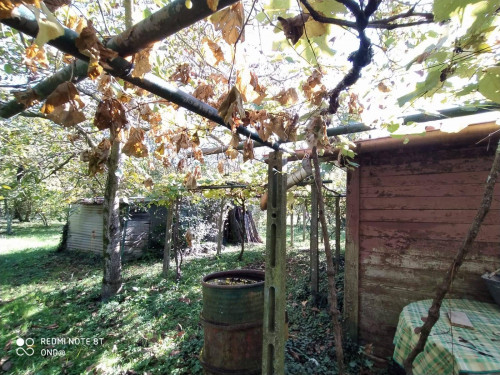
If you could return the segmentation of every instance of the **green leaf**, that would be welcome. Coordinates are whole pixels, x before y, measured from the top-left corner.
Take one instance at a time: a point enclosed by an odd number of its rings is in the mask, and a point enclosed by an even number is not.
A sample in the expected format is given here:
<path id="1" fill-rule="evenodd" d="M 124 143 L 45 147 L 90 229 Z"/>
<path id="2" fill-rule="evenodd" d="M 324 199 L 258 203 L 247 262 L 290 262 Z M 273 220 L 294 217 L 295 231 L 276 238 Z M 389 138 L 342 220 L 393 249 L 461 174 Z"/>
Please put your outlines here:
<path id="1" fill-rule="evenodd" d="M 427 77 L 424 82 L 417 83 L 416 88 L 414 91 L 399 98 L 398 97 L 398 102 L 399 106 L 402 106 L 408 102 L 425 95 L 430 91 L 434 89 L 440 85 L 440 81 L 441 69 L 436 69 L 429 72 Z"/>
<path id="2" fill-rule="evenodd" d="M 397 123 L 390 123 L 386 125 L 387 129 L 390 133 L 393 133 L 399 129 L 400 125 Z"/>
<path id="3" fill-rule="evenodd" d="M 464 9 L 467 5 L 479 2 L 481 0 L 434 0 L 433 10 L 435 21 L 444 21 L 449 19 L 452 15 L 456 14 Z"/>
<path id="4" fill-rule="evenodd" d="M 267 21 L 267 17 L 265 13 L 266 12 L 260 12 L 255 16 L 257 17 L 255 17 L 258 22 L 263 23 L 265 21 Z"/>
<path id="5" fill-rule="evenodd" d="M 4 189 L 11 190 L 12 188 L 10 186 L 6 185 L 2 185 L 3 190 Z"/>
<path id="6" fill-rule="evenodd" d="M 274 9 L 272 10 L 279 9 L 288 10 L 291 6 L 291 0 L 270 0 L 269 3 L 268 3 L 264 5 L 264 9 Z"/>
<path id="7" fill-rule="evenodd" d="M 479 80 L 478 90 L 482 95 L 491 100 L 497 103 L 500 103 L 500 66 L 497 66 L 486 69 L 482 75 Z"/>
<path id="8" fill-rule="evenodd" d="M 314 9 L 319 12 L 322 13 L 326 16 L 330 16 L 336 14 L 340 14 L 338 13 L 344 14 L 348 12 L 346 6 L 341 3 L 337 1 L 325 0 L 316 0 L 309 2 Z M 301 3 L 302 9 L 306 10 L 305 8 Z"/>
<path id="9" fill-rule="evenodd" d="M 4 69 L 5 73 L 10 74 L 14 73 L 13 72 L 13 68 L 12 65 L 11 65 L 7 63 L 7 64 L 4 65 Z"/>
<path id="10" fill-rule="evenodd" d="M 294 59 L 288 56 L 284 58 L 286 59 L 285 60 L 289 63 L 294 63 Z"/>

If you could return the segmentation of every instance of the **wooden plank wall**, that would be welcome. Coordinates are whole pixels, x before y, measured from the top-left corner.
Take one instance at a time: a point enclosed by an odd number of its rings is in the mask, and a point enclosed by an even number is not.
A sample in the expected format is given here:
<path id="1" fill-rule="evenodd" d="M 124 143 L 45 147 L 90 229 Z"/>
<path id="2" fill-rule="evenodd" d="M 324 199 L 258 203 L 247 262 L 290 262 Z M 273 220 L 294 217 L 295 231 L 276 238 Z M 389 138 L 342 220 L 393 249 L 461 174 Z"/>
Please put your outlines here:
<path id="1" fill-rule="evenodd" d="M 375 152 L 361 155 L 359 175 L 359 235 L 359 259 L 358 268 L 353 271 L 349 269 L 346 253 L 346 287 L 351 276 L 358 276 L 352 272 L 359 272 L 357 301 L 359 306 L 358 328 L 360 343 L 374 343 L 376 354 L 384 357 L 392 355 L 393 348 L 392 341 L 400 312 L 404 306 L 413 301 L 432 298 L 436 287 L 465 237 L 481 200 L 485 181 L 493 159 L 494 147 L 483 145 L 474 147 L 455 147 L 444 149 L 422 148 L 407 150 Z M 497 185 L 492 208 L 478 236 L 473 252 L 462 266 L 452 287 L 451 297 L 492 301 L 480 278 L 485 271 L 491 271 L 500 267 L 500 186 Z"/>

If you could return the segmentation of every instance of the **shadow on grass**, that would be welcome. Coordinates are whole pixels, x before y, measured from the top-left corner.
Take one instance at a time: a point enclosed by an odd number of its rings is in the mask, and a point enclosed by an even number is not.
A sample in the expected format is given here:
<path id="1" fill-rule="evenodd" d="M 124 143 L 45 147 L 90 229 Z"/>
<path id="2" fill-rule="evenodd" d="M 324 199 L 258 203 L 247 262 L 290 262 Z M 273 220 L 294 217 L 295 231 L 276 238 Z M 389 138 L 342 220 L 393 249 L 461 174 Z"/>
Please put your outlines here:
<path id="1" fill-rule="evenodd" d="M 208 257 L 190 259 L 184 264 L 182 280 L 166 280 L 161 277 L 161 262 L 152 258 L 126 263 L 124 267 L 124 291 L 103 304 L 99 300 L 101 281 L 101 260 L 83 253 L 57 253 L 52 249 L 43 248 L 34 250 L 18 251 L 0 255 L 0 266 L 4 271 L 0 279 L 3 300 L 0 304 L 0 347 L 3 359 L 7 358 L 11 365 L 10 374 L 38 373 L 43 374 L 133 374 L 132 370 L 154 374 L 201 374 L 202 370 L 197 357 L 202 347 L 202 333 L 199 323 L 201 308 L 201 279 L 203 275 L 221 270 L 244 267 L 250 263 L 262 262 L 263 251 L 247 251 L 243 262 L 236 262 L 236 253 L 227 253 L 218 258 Z M 20 337 L 24 339 L 31 338 L 35 344 L 33 356 L 29 356 L 20 351 L 16 341 Z M 69 339 L 90 339 L 90 344 L 70 343 Z"/>

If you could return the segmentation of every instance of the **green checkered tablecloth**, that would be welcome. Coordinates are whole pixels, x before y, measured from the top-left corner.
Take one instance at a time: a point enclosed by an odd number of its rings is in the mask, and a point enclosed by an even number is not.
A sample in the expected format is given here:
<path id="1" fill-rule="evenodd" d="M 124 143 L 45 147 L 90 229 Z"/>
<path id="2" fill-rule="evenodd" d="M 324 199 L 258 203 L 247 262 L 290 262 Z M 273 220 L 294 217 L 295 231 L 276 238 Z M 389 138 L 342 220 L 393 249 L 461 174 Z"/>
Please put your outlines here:
<path id="1" fill-rule="evenodd" d="M 414 360 L 414 374 L 429 375 L 474 374 L 500 374 L 500 309 L 497 305 L 468 300 L 450 299 L 444 301 L 441 308 L 441 316 L 431 332 L 423 352 Z M 398 326 L 394 339 L 395 349 L 393 357 L 396 362 L 401 365 L 417 342 L 419 335 L 414 332 L 415 328 L 423 325 L 422 317 L 427 317 L 432 300 L 424 300 L 408 304 L 400 314 Z M 451 326 L 447 315 L 448 311 L 464 312 L 472 323 L 474 329 Z"/>

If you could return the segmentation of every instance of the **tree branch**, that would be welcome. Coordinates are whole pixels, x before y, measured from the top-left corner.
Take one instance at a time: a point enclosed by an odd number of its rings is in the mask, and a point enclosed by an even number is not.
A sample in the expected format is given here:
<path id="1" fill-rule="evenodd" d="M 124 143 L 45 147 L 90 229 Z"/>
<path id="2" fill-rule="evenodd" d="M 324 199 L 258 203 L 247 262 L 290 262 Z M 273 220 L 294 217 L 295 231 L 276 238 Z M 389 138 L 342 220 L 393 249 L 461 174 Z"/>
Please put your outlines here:
<path id="1" fill-rule="evenodd" d="M 48 174 L 40 179 L 38 182 L 40 182 L 48 178 L 56 173 L 60 170 L 74 158 L 77 154 L 78 153 L 74 152 L 64 161 L 56 167 Z"/>
<path id="2" fill-rule="evenodd" d="M 432 13 L 421 13 L 413 12 L 412 8 L 408 12 L 382 19 L 370 22 L 369 21 L 365 28 L 371 28 L 391 30 L 398 28 L 410 27 L 435 22 Z M 331 17 L 327 17 L 321 14 L 312 7 L 308 0 L 300 0 L 309 13 L 313 18 L 315 20 L 322 23 L 331 24 L 343 27 L 353 28 L 357 28 L 357 23 L 343 19 Z M 390 23 L 400 19 L 409 18 L 412 17 L 421 17 L 425 19 L 406 23 L 396 24 L 398 23 Z M 365 9 L 365 16 L 367 10 L 371 12 L 369 8 L 370 2 Z"/>

